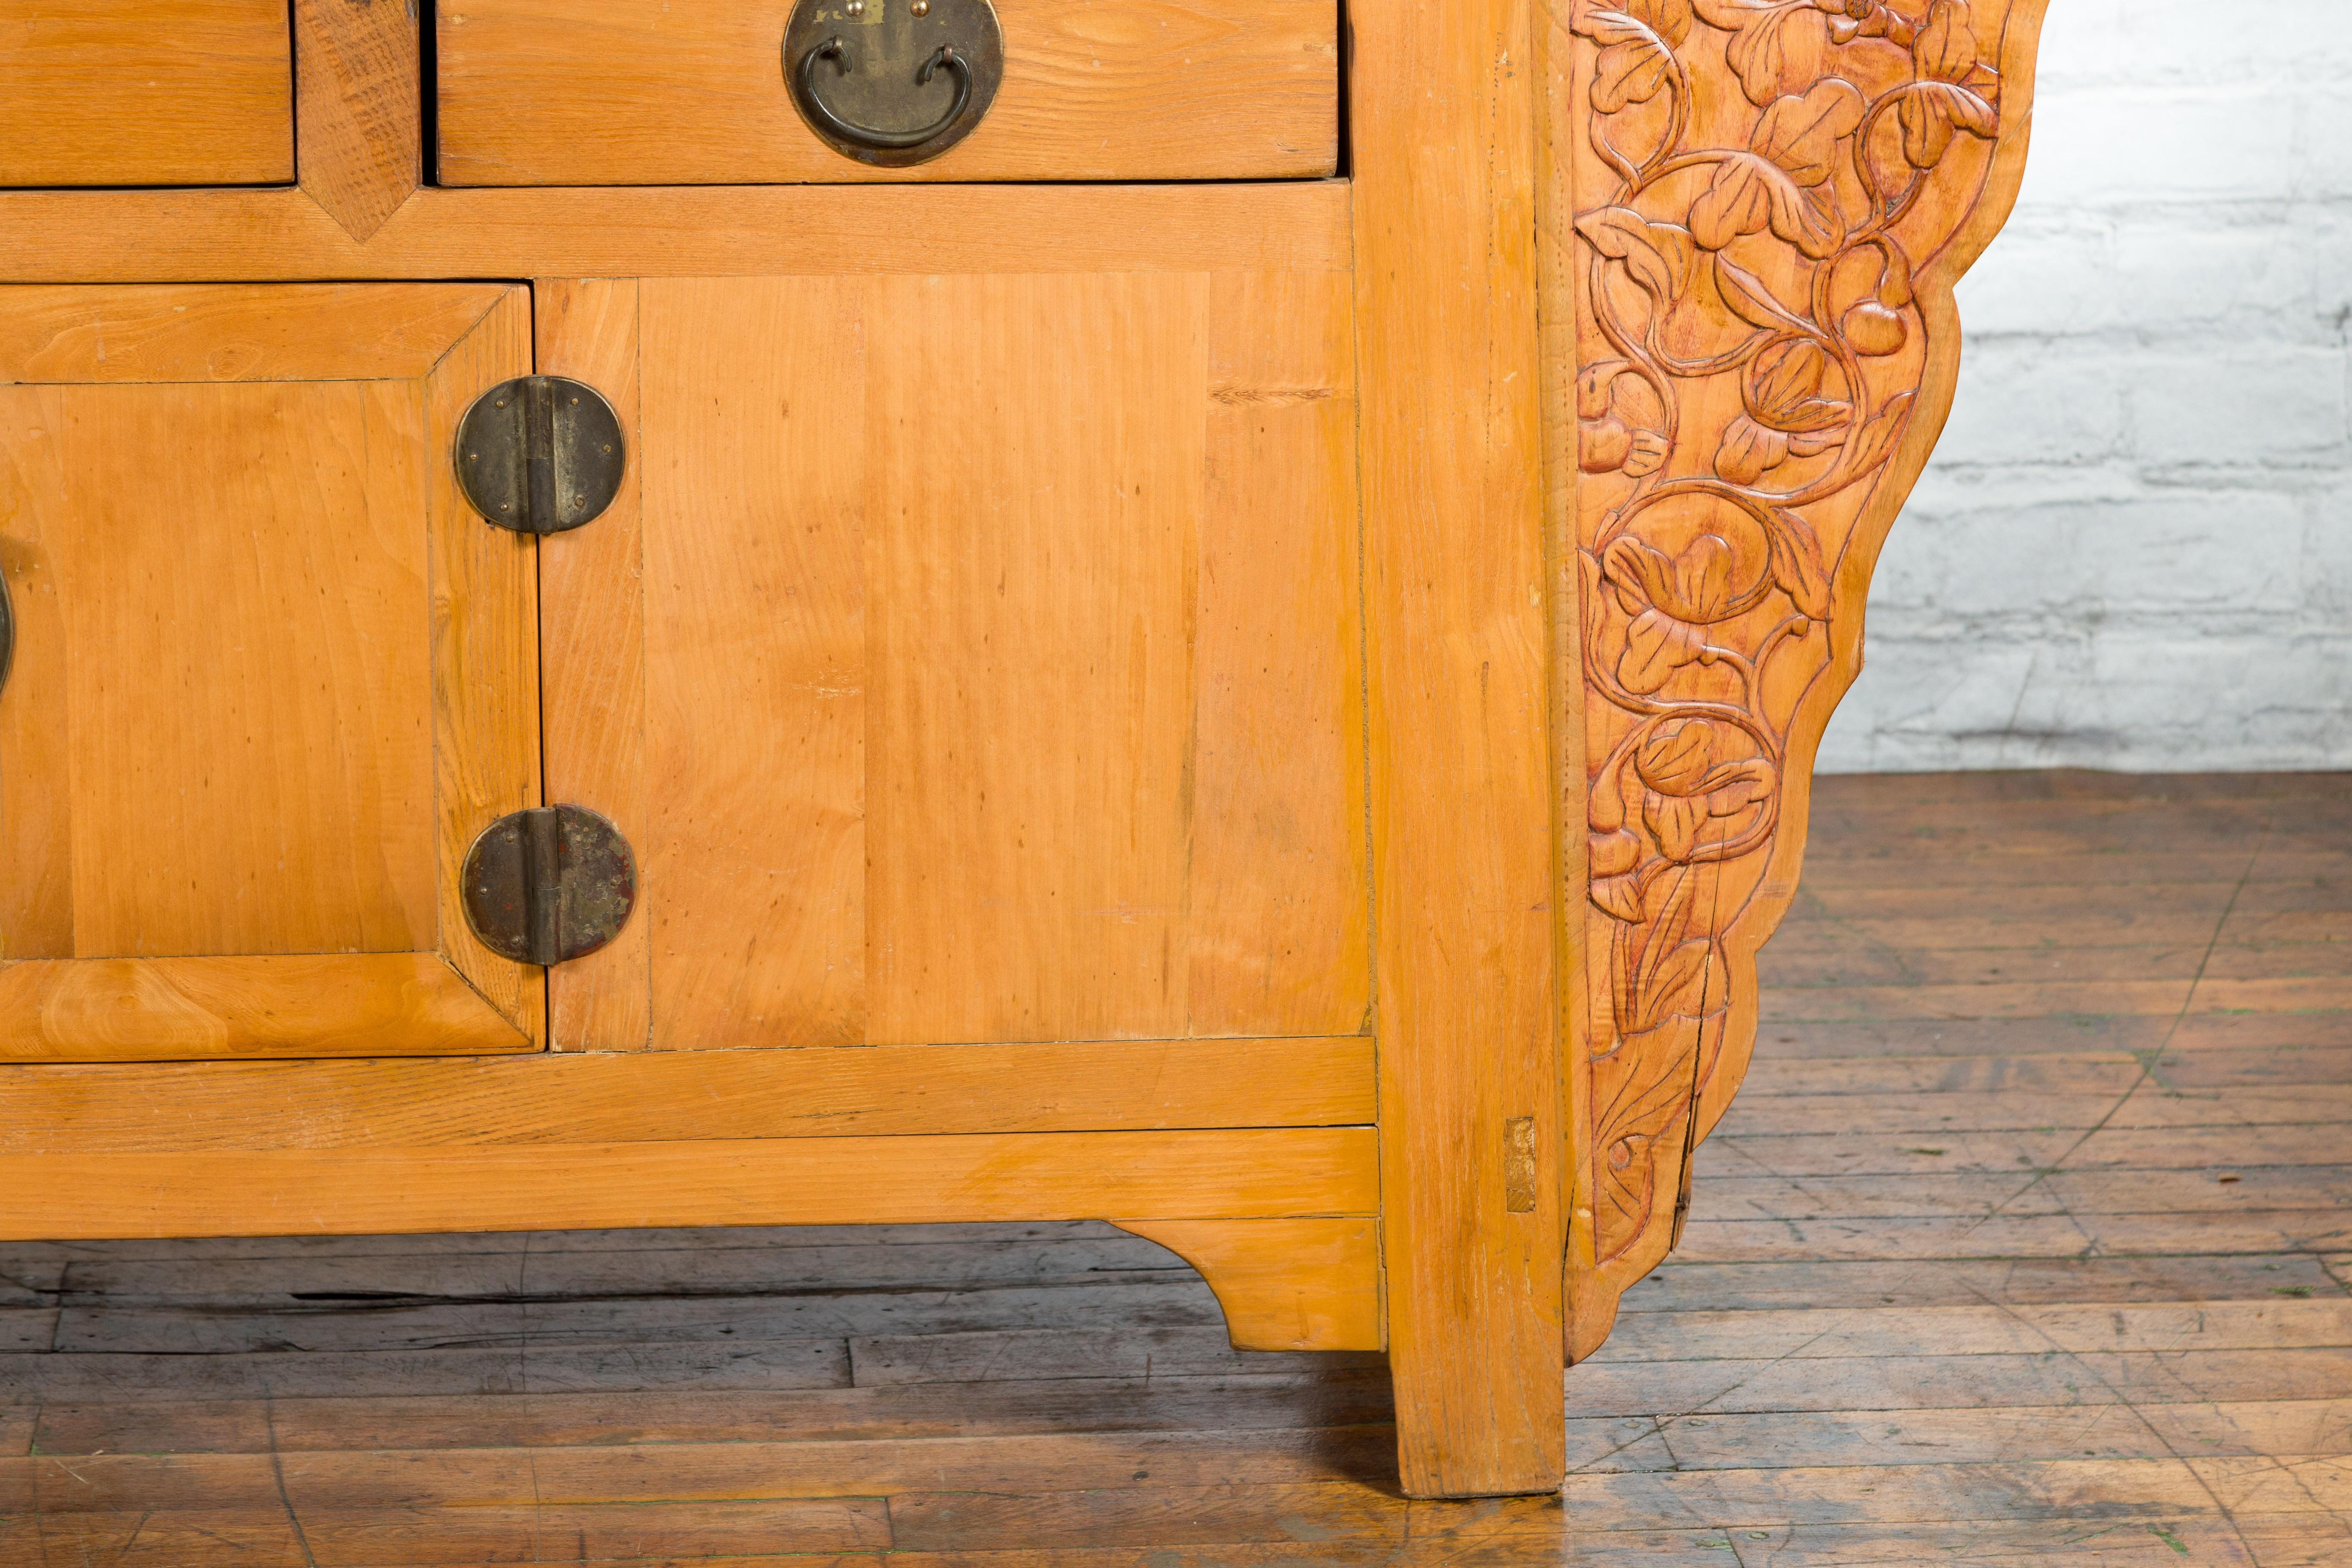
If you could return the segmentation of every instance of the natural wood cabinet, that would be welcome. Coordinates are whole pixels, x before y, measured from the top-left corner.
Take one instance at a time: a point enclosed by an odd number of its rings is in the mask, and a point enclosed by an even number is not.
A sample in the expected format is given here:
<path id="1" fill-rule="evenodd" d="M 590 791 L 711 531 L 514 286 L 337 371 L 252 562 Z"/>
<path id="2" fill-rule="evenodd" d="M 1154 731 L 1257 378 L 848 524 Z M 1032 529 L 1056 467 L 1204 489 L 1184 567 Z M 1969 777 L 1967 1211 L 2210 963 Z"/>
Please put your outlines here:
<path id="1" fill-rule="evenodd" d="M 396 6 L 295 0 L 301 167 L 275 190 L 0 190 L 0 551 L 16 645 L 0 706 L 0 1229 L 25 1237 L 1107 1217 L 1197 1262 L 1247 1348 L 1385 1349 L 1396 1381 L 1402 1477 L 1416 1496 L 1548 1490 L 1564 1466 L 1559 1375 L 1603 1340 L 1621 1294 L 1674 1245 L 1696 1146 L 1738 1085 L 1756 1022 L 1753 957 L 1795 887 L 1812 747 L 1854 668 L 1869 565 L 1948 407 L 1959 344 L 1950 285 L 1998 227 L 2021 176 L 2041 0 L 1629 0 L 1620 7 L 1213 0 L 1003 3 L 998 46 L 939 32 L 980 0 L 804 0 L 800 22 L 698 4 L 509 0 L 439 15 L 437 80 L 416 19 Z M 580 850 L 556 805 L 596 813 L 628 847 L 598 871 L 599 946 L 566 958 Z M 835 110 L 854 66 L 865 104 L 900 80 L 893 126 Z"/>

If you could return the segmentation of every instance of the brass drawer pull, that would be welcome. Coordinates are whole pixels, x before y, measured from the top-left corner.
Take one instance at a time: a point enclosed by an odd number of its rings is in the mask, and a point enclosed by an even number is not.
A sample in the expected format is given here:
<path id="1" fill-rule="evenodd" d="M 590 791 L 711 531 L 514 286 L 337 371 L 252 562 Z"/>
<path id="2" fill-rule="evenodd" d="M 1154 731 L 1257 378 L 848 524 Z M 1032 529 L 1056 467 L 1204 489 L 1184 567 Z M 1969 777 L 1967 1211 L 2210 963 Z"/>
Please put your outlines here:
<path id="1" fill-rule="evenodd" d="M 834 112 L 817 90 L 817 63 L 824 58 L 836 60 L 841 76 L 853 70 L 842 38 L 834 37 L 803 57 L 798 78 L 799 100 L 806 112 L 829 136 L 877 151 L 893 152 L 917 148 L 943 135 L 963 115 L 971 100 L 972 78 L 970 64 L 949 45 L 941 45 L 916 73 L 917 85 L 927 85 L 942 67 L 954 75 L 957 89 L 952 102 L 946 111 L 931 124 L 903 132 L 885 132 L 856 124 Z"/>
<path id="2" fill-rule="evenodd" d="M 988 111 L 1003 75 L 1004 45 L 990 0 L 799 0 L 787 25 L 783 47 L 785 75 L 795 106 L 811 130 L 838 153 L 873 165 L 907 166 L 939 156 L 968 136 Z M 953 80 L 953 93 L 943 110 L 933 109 L 940 94 L 933 83 L 943 70 Z"/>

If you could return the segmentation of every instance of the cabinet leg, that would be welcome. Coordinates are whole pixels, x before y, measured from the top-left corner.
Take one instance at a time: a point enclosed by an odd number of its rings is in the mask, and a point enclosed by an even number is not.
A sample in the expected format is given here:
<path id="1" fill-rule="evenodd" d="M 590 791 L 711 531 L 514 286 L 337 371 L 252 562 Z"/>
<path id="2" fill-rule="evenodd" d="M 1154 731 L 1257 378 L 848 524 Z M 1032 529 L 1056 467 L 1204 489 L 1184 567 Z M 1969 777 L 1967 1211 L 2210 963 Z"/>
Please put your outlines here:
<path id="1" fill-rule="evenodd" d="M 1410 1145 L 1439 1143 L 1426 1110 L 1422 1118 L 1402 1117 L 1403 1128 L 1385 1124 L 1383 1249 L 1386 1267 L 1389 1353 L 1393 1379 L 1401 1486 L 1408 1496 L 1428 1498 L 1539 1494 L 1558 1490 L 1566 1467 L 1557 1183 L 1537 1183 L 1528 1141 L 1536 1127 L 1549 1131 L 1549 1119 L 1484 1117 L 1492 1137 L 1455 1142 L 1447 1158 L 1412 1160 Z"/>

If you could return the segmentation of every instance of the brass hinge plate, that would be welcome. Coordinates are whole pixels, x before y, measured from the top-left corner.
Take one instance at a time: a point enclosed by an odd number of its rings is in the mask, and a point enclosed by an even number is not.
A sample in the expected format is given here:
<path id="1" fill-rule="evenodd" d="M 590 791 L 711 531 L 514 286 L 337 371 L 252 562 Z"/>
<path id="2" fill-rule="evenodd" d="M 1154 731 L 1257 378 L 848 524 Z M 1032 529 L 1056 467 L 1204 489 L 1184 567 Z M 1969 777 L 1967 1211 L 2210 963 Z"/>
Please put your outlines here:
<path id="1" fill-rule="evenodd" d="M 510 960 L 546 966 L 584 956 L 608 944 L 625 925 L 636 897 L 636 872 L 632 848 L 610 820 L 583 806 L 563 805 L 527 809 L 500 818 L 481 833 L 467 852 L 461 873 L 463 900 L 469 924 L 487 947 Z"/>
<path id="2" fill-rule="evenodd" d="M 531 375 L 503 382 L 478 397 L 458 424 L 454 456 L 457 477 L 469 504 L 493 525 L 541 535 L 575 529 L 601 515 L 617 496 L 627 457 L 620 422 L 609 403 L 588 384 L 563 377 Z"/>

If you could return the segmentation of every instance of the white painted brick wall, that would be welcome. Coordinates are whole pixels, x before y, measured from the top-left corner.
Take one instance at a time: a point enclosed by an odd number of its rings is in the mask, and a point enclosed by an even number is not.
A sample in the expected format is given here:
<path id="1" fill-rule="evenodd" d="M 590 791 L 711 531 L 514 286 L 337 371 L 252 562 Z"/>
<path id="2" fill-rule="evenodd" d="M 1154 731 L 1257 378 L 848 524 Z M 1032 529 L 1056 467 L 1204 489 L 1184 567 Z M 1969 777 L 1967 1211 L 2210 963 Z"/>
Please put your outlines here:
<path id="1" fill-rule="evenodd" d="M 2080 765 L 2136 771 L 2352 768 L 2352 0 L 2051 0 L 2029 171 L 2015 216 L 1958 291 L 1968 336 L 1956 407 L 1937 455 L 1889 541 L 1870 596 L 1865 672 L 1832 724 L 1821 758 L 1825 772 Z"/>

